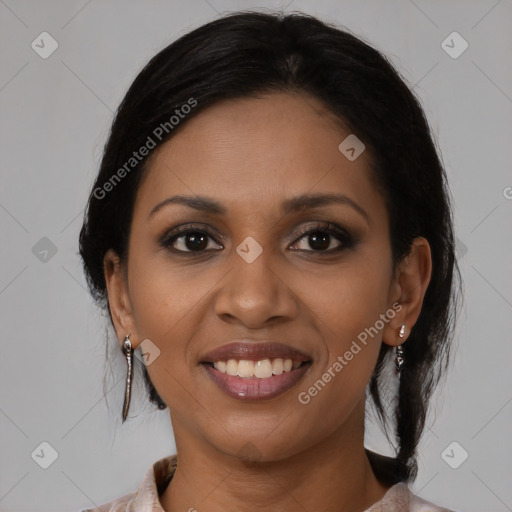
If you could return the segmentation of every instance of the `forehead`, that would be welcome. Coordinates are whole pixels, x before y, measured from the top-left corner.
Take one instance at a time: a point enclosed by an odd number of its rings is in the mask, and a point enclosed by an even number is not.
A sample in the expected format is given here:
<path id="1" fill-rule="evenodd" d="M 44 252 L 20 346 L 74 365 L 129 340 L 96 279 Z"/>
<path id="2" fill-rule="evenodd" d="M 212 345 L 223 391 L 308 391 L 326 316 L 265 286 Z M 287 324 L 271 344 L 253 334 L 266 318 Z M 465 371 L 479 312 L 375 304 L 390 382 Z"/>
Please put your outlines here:
<path id="1" fill-rule="evenodd" d="M 145 178 L 140 187 L 137 204 L 146 210 L 171 194 L 204 195 L 216 197 L 232 211 L 250 205 L 261 210 L 262 201 L 269 203 L 305 193 L 342 193 L 358 201 L 377 206 L 381 198 L 372 180 L 371 159 L 368 151 L 364 151 L 353 161 L 338 149 L 341 143 L 352 134 L 317 100 L 304 94 L 274 93 L 255 98 L 246 98 L 224 101 L 208 108 L 187 122 L 179 132 L 156 150 L 149 161 Z"/>

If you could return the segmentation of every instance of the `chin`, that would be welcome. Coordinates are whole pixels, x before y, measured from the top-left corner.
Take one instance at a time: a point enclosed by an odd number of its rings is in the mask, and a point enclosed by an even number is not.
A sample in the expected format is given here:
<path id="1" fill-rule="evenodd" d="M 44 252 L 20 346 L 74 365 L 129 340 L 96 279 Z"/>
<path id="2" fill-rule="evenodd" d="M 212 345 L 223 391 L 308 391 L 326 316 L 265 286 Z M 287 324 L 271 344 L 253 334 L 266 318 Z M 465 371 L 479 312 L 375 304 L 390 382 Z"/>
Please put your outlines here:
<path id="1" fill-rule="evenodd" d="M 210 441 L 213 446 L 228 456 L 243 462 L 252 463 L 275 462 L 287 459 L 299 454 L 304 448 L 300 443 L 295 443 L 293 437 L 296 433 L 285 436 L 280 435 L 271 440 L 266 432 L 260 436 L 253 435 L 243 437 L 234 435 L 233 437 L 225 440 L 229 445 L 224 443 L 218 444 L 214 442 Z"/>

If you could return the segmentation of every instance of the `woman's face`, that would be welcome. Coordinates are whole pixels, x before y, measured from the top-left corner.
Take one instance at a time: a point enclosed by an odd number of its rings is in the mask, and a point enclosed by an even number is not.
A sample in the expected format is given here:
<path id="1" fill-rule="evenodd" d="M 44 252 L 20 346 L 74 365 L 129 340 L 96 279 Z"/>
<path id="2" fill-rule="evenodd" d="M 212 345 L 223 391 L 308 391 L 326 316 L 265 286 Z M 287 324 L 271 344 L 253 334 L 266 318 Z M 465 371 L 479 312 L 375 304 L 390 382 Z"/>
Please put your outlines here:
<path id="1" fill-rule="evenodd" d="M 155 387 L 169 407 L 178 445 L 182 434 L 230 455 L 240 454 L 249 447 L 261 459 L 278 460 L 320 443 L 336 433 L 349 437 L 362 430 L 366 387 L 375 366 L 381 343 L 398 344 L 397 330 L 404 318 L 392 304 L 401 299 L 401 285 L 393 274 L 387 210 L 383 199 L 371 179 L 368 152 L 341 151 L 338 147 L 351 133 L 340 129 L 319 102 L 308 96 L 278 93 L 255 99 L 230 100 L 212 107 L 192 119 L 170 140 L 155 152 L 137 195 L 131 231 L 126 279 L 122 285 L 122 307 L 113 313 L 120 340 L 128 332 L 135 347 L 144 340 L 154 359 L 147 368 Z M 243 356 L 243 347 L 261 341 L 279 343 L 302 353 L 306 362 L 301 368 L 269 377 L 267 371 L 279 372 L 288 354 L 273 349 Z M 227 375 L 221 362 L 212 367 L 213 359 L 236 359 L 226 365 L 231 373 L 253 372 L 254 360 L 270 360 L 257 364 L 264 378 Z M 240 340 L 246 344 L 235 353 L 207 356 L 214 350 Z M 168 199 L 178 195 L 188 197 L 197 207 Z M 177 226 L 189 225 L 190 233 L 174 237 Z M 306 201 L 312 197 L 329 196 L 326 200 Z M 204 199 L 219 206 L 209 209 Z"/>

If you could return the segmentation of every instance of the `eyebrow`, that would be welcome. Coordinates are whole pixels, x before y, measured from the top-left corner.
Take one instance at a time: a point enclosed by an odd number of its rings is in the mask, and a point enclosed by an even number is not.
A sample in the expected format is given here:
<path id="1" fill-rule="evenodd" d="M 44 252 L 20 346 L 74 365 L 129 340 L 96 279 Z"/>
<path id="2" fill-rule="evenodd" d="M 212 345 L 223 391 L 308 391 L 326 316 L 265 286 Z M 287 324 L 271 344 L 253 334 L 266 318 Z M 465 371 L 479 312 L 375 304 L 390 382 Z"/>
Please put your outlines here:
<path id="1" fill-rule="evenodd" d="M 317 208 L 329 205 L 330 204 L 340 204 L 350 206 L 362 216 L 363 216 L 369 224 L 369 217 L 366 211 L 362 207 L 349 197 L 343 194 L 305 194 L 289 199 L 283 202 L 282 208 L 283 214 L 290 214 L 301 210 Z"/>
<path id="2" fill-rule="evenodd" d="M 363 208 L 350 198 L 343 194 L 304 194 L 293 198 L 285 200 L 282 204 L 282 210 L 283 214 L 289 214 L 304 210 L 317 208 L 331 204 L 340 204 L 350 206 L 369 222 L 369 217 L 367 213 Z M 215 200 L 211 198 L 203 196 L 192 196 L 174 195 L 157 204 L 150 212 L 149 217 L 164 207 L 170 204 L 179 204 L 184 205 L 199 211 L 220 215 L 227 215 L 227 209 Z"/>

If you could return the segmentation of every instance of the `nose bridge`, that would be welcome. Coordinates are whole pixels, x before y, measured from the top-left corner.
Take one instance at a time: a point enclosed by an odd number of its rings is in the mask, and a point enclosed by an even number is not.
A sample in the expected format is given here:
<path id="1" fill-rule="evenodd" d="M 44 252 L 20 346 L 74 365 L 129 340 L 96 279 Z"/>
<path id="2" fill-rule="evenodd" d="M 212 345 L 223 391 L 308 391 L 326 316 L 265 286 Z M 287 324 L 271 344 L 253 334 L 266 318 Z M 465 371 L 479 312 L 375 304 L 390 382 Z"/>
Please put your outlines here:
<path id="1" fill-rule="evenodd" d="M 233 254 L 233 269 L 237 274 L 237 280 L 243 285 L 253 287 L 261 288 L 263 292 L 267 291 L 275 286 L 274 280 L 275 276 L 275 260 L 274 263 L 270 248 L 264 248 L 250 237 L 240 244 L 236 249 L 236 256 Z"/>
<path id="2" fill-rule="evenodd" d="M 228 275 L 221 291 L 217 298 L 215 307 L 217 315 L 235 317 L 244 323 L 257 325 L 272 317 L 294 315 L 296 308 L 293 296 L 278 274 L 279 266 L 273 250 L 258 243 L 254 237 L 249 236 L 234 248 L 230 257 L 231 270 Z"/>
<path id="3" fill-rule="evenodd" d="M 236 293 L 247 295 L 251 300 L 264 299 L 268 303 L 271 296 L 276 297 L 276 278 L 273 261 L 273 252 L 270 248 L 260 244 L 254 237 L 248 235 L 236 248 L 232 256 L 233 260 L 232 263 L 233 267 L 232 284 L 239 288 Z"/>

